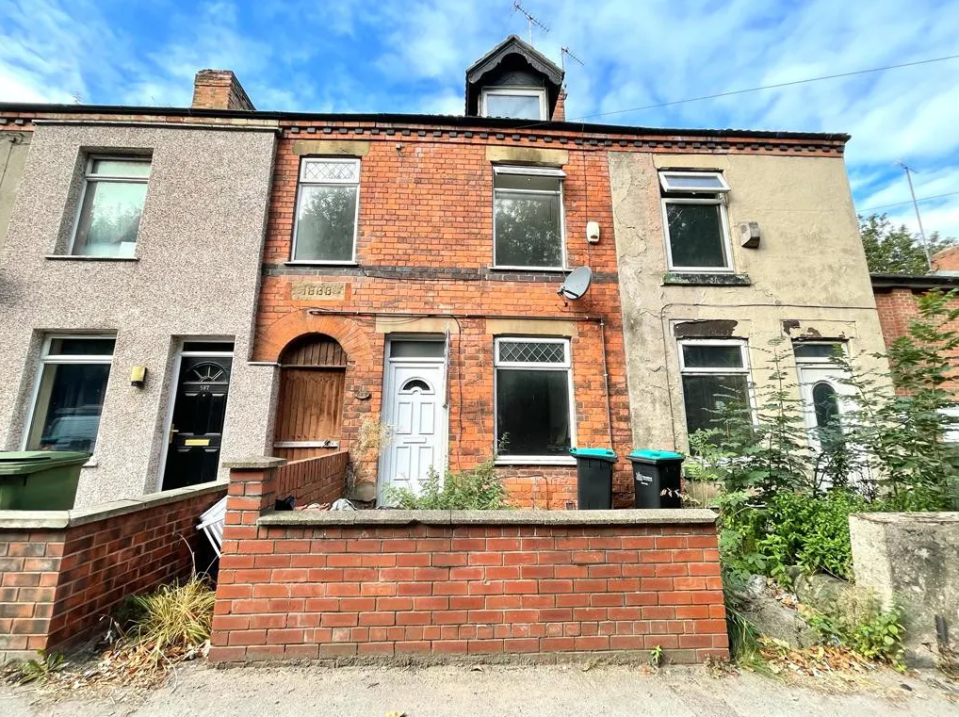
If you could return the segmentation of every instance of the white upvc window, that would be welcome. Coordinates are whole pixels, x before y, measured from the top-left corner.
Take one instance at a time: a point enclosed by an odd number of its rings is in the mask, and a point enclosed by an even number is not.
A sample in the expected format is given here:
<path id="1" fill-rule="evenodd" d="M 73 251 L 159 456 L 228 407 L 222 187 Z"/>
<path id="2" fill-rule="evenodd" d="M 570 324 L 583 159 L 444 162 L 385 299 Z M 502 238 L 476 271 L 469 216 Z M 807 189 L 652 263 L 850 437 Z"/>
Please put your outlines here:
<path id="1" fill-rule="evenodd" d="M 742 340 L 684 339 L 679 342 L 679 354 L 686 422 L 688 434 L 714 427 L 713 423 L 721 404 L 740 403 L 743 407 L 751 408 L 752 402 L 747 344 Z"/>
<path id="2" fill-rule="evenodd" d="M 494 165 L 493 220 L 494 242 L 494 267 L 513 269 L 562 271 L 566 266 L 564 209 L 563 204 L 563 180 L 566 174 L 560 168 Z"/>
<path id="3" fill-rule="evenodd" d="M 828 366 L 840 363 L 846 356 L 846 345 L 842 342 L 831 342 L 793 341 L 793 349 L 796 363 L 801 365 L 816 364 Z"/>
<path id="4" fill-rule="evenodd" d="M 518 119 L 547 120 L 547 101 L 545 88 L 530 88 L 505 86 L 484 88 L 481 93 L 481 116 Z"/>
<path id="5" fill-rule="evenodd" d="M 114 258 L 134 258 L 139 225 L 145 201 L 151 169 L 151 158 L 142 156 L 89 156 L 86 162 L 82 197 L 69 253 L 75 255 Z"/>
<path id="6" fill-rule="evenodd" d="M 662 193 L 662 211 L 669 270 L 709 273 L 733 271 L 731 247 L 725 196 L 731 190 L 720 172 L 660 171 L 659 176 Z"/>
<path id="7" fill-rule="evenodd" d="M 573 464 L 569 451 L 575 440 L 575 417 L 570 347 L 570 340 L 562 338 L 500 337 L 494 341 L 495 389 L 495 419 L 498 462 L 518 464 Z"/>
<path id="8" fill-rule="evenodd" d="M 24 450 L 66 450 L 92 453 L 94 449 L 115 346 L 115 335 L 49 335 L 44 341 L 38 374 L 35 385 L 28 430 L 23 444 Z"/>
<path id="9" fill-rule="evenodd" d="M 293 262 L 335 264 L 355 264 L 359 200 L 360 159 L 351 158 L 304 158 L 301 162 L 297 196 L 292 255 Z"/>

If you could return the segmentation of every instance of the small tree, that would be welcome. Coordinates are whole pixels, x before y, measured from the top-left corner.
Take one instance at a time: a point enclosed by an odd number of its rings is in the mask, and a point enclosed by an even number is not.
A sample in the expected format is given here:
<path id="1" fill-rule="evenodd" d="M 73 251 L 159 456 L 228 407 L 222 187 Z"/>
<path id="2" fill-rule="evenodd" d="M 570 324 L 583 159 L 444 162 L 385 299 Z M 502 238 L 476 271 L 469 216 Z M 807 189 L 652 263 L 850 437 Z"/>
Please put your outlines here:
<path id="1" fill-rule="evenodd" d="M 696 432 L 689 439 L 695 457 L 691 461 L 691 471 L 695 477 L 720 480 L 728 493 L 746 491 L 762 502 L 783 490 L 811 489 L 811 455 L 800 402 L 794 394 L 795 385 L 788 383 L 783 365 L 786 355 L 782 347 L 784 339 L 780 338 L 770 342 L 770 370 L 766 381 L 760 381 L 756 395 L 757 405 L 755 410 L 739 396 L 729 395 L 717 405 L 710 429 Z"/>
<path id="2" fill-rule="evenodd" d="M 861 239 L 866 253 L 867 262 L 870 272 L 877 273 L 916 275 L 926 275 L 929 269 L 925 251 L 918 237 L 909 232 L 905 225 L 895 226 L 890 222 L 885 213 L 859 217 Z M 930 255 L 956 244 L 954 239 L 940 238 L 938 232 L 934 232 L 927 237 Z"/>
<path id="3" fill-rule="evenodd" d="M 959 349 L 959 334 L 953 326 L 959 315 L 959 308 L 949 308 L 956 296 L 955 290 L 947 293 L 932 291 L 918 298 L 919 318 L 911 322 L 908 334 L 895 340 L 887 352 L 892 382 L 900 393 L 877 389 L 876 377 L 849 367 L 849 382 L 856 390 L 857 409 L 850 441 L 857 445 L 873 468 L 881 495 L 889 501 L 894 510 L 940 510 L 956 502 L 956 489 L 959 482 L 959 451 L 944 439 L 958 421 L 951 411 L 956 405 L 952 392 L 944 386 L 954 375 L 956 354 Z"/>

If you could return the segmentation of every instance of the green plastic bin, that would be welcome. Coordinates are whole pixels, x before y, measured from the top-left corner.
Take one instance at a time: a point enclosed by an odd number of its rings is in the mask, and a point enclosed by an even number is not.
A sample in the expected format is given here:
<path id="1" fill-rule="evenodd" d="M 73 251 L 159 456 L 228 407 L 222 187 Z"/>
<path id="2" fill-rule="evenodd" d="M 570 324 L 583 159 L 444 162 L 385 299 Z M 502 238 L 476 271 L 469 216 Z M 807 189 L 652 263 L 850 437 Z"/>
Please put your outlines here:
<path id="1" fill-rule="evenodd" d="M 71 510 L 74 506 L 81 466 L 89 459 L 90 453 L 59 451 L 0 452 L 0 510 Z"/>

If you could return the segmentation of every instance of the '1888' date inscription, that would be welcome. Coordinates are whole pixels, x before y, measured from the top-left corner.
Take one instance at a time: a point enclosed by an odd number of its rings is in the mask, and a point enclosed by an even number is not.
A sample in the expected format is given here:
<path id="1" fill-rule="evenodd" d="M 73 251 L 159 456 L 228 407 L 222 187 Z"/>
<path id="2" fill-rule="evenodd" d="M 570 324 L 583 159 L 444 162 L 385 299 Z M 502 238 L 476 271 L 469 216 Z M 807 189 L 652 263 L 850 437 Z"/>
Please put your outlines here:
<path id="1" fill-rule="evenodd" d="M 344 300 L 346 293 L 346 282 L 293 282 L 291 289 L 291 299 L 295 301 L 331 301 Z"/>

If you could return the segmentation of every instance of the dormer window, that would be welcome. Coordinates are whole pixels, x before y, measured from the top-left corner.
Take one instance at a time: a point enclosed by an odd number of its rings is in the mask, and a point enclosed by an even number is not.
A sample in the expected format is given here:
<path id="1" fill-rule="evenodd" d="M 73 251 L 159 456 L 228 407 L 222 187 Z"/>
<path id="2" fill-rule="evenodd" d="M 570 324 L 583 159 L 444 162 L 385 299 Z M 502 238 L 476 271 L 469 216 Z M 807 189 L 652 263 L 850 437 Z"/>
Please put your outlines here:
<path id="1" fill-rule="evenodd" d="M 537 121 L 564 120 L 563 106 L 559 104 L 564 74 L 562 68 L 526 42 L 515 36 L 510 36 L 487 53 L 466 71 L 466 115 L 474 117 L 490 117 Z"/>
<path id="2" fill-rule="evenodd" d="M 491 87 L 482 90 L 482 115 L 486 117 L 496 117 L 518 119 L 545 120 L 547 116 L 547 102 L 545 89 L 537 88 Z"/>

